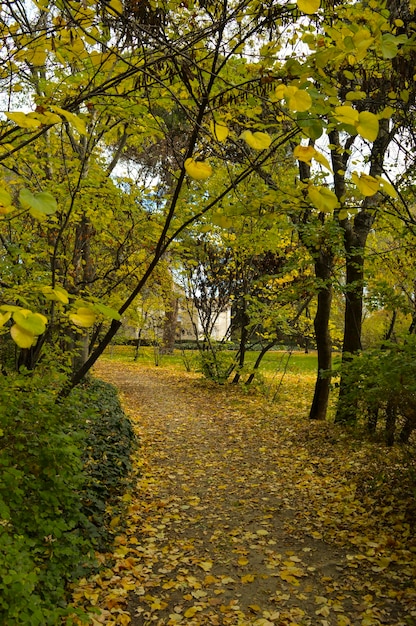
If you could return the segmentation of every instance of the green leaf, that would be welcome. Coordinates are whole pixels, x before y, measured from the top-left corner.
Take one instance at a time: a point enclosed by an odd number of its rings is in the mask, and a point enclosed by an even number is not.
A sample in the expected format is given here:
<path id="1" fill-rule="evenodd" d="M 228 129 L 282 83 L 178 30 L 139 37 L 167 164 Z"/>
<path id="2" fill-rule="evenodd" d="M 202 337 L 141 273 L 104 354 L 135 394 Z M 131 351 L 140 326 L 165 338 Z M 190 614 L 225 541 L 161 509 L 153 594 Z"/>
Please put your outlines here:
<path id="1" fill-rule="evenodd" d="M 381 50 L 384 59 L 392 59 L 396 57 L 398 53 L 398 45 L 394 36 L 389 33 L 387 33 L 382 36 Z"/>
<path id="2" fill-rule="evenodd" d="M 28 206 L 33 217 L 38 217 L 38 214 L 47 215 L 51 215 L 55 213 L 57 209 L 57 204 L 55 198 L 48 192 L 38 192 L 34 194 L 26 188 L 20 189 L 19 198 L 21 203 Z"/>
<path id="3" fill-rule="evenodd" d="M 7 207 L 11 205 L 12 201 L 11 195 L 5 190 L 4 189 L 0 189 L 0 204 L 4 206 L 5 207 Z"/>
<path id="4" fill-rule="evenodd" d="M 12 198 L 10 194 L 4 189 L 0 189 L 0 215 L 4 215 L 9 213 L 15 209 L 12 205 Z"/>
<path id="5" fill-rule="evenodd" d="M 323 127 L 322 123 L 319 119 L 315 118 L 302 116 L 300 113 L 297 117 L 297 122 L 299 126 L 302 130 L 304 135 L 311 139 L 315 141 L 321 137 L 323 133 Z"/>
<path id="6" fill-rule="evenodd" d="M 97 311 L 106 317 L 112 319 L 117 320 L 117 321 L 121 319 L 121 317 L 117 310 L 113 308 L 106 305 L 99 303 L 95 303 L 94 307 Z"/>
<path id="7" fill-rule="evenodd" d="M 33 313 L 29 311 L 23 309 L 18 311 L 13 314 L 13 319 L 18 326 L 28 332 L 35 336 L 39 335 L 44 333 L 46 329 L 47 318 L 39 313 Z"/>

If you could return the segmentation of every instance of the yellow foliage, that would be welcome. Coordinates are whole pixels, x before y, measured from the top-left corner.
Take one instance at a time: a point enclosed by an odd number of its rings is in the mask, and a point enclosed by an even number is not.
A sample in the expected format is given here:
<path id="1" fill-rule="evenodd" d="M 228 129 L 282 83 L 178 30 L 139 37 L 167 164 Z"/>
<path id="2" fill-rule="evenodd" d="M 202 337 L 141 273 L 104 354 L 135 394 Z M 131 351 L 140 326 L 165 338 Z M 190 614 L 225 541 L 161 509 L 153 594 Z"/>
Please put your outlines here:
<path id="1" fill-rule="evenodd" d="M 307 14 L 313 14 L 317 12 L 320 6 L 320 0 L 297 0 L 297 5 L 300 11 Z"/>
<path id="2" fill-rule="evenodd" d="M 76 312 L 69 315 L 70 320 L 77 326 L 87 328 L 92 327 L 96 320 L 96 315 L 93 310 L 86 307 L 79 307 Z"/>
<path id="3" fill-rule="evenodd" d="M 266 133 L 258 131 L 253 133 L 251 131 L 247 130 L 241 134 L 241 138 L 244 139 L 249 146 L 256 150 L 263 150 L 269 148 L 272 140 L 270 136 Z"/>
<path id="4" fill-rule="evenodd" d="M 207 163 L 203 161 L 196 161 L 192 158 L 187 158 L 184 165 L 187 173 L 190 177 L 196 180 L 206 180 L 212 175 L 213 171 L 211 166 Z"/>
<path id="5" fill-rule="evenodd" d="M 352 181 L 358 188 L 361 193 L 365 196 L 373 196 L 379 190 L 380 186 L 380 182 L 375 178 L 369 175 L 363 173 L 359 174 L 356 172 L 352 172 Z"/>

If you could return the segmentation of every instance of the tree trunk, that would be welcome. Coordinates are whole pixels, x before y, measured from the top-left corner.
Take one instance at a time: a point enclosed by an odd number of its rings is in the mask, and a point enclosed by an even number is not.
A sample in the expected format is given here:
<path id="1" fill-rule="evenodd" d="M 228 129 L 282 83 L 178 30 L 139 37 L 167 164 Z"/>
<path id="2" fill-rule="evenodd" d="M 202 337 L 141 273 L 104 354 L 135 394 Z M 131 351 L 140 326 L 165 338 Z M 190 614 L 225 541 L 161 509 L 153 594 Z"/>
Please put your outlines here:
<path id="1" fill-rule="evenodd" d="M 377 207 L 379 200 L 379 193 L 365 198 L 362 204 L 362 210 L 355 216 L 354 220 L 344 219 L 340 223 L 344 231 L 344 238 L 346 269 L 346 284 L 345 288 L 346 298 L 344 334 L 342 353 L 343 361 L 347 360 L 354 354 L 361 350 L 361 339 L 364 289 L 364 271 L 365 249 L 368 236 L 375 220 Z M 379 134 L 372 147 L 370 159 L 370 175 L 375 177 L 382 175 L 384 157 L 390 141 L 389 124 L 388 120 L 380 120 Z M 345 379 L 341 375 L 337 413 L 334 422 L 343 424 L 356 422 L 357 408 L 349 402 L 348 407 L 344 401 L 347 390 Z"/>
<path id="2" fill-rule="evenodd" d="M 163 339 L 162 354 L 173 354 L 174 347 L 176 336 L 176 332 L 178 324 L 178 317 L 179 299 L 175 296 L 171 301 L 168 308 L 165 313 L 164 325 L 163 330 Z"/>
<path id="3" fill-rule="evenodd" d="M 241 317 L 241 329 L 239 351 L 238 350 L 239 357 L 238 364 L 238 368 L 232 381 L 233 384 L 236 384 L 240 381 L 242 368 L 244 368 L 247 343 L 249 337 L 249 333 L 248 328 L 249 320 L 248 316 L 246 312 L 246 304 L 244 299 L 243 309 Z"/>
<path id="4" fill-rule="evenodd" d="M 277 343 L 277 340 L 273 340 L 264 346 L 259 354 L 253 367 L 253 370 L 249 376 L 245 384 L 248 386 L 249 385 L 253 382 L 255 375 L 255 374 L 259 367 L 263 358 L 268 351 Z"/>
<path id="5" fill-rule="evenodd" d="M 318 370 L 313 399 L 309 415 L 309 419 L 325 419 L 328 406 L 330 390 L 330 376 L 324 373 L 332 368 L 332 344 L 329 329 L 329 321 L 331 309 L 332 297 L 332 288 L 331 277 L 333 266 L 333 254 L 321 251 L 318 258 L 315 261 L 315 275 L 323 284 L 318 293 L 317 311 L 314 320 L 314 325 L 318 357 Z"/>
<path id="6" fill-rule="evenodd" d="M 346 226 L 344 239 L 346 255 L 345 318 L 342 357 L 343 362 L 350 360 L 352 355 L 360 351 L 362 347 L 361 342 L 363 304 L 365 246 L 374 218 L 368 212 L 362 211 L 356 216 L 353 227 L 349 222 Z M 341 424 L 354 423 L 356 419 L 356 406 L 349 401 L 347 406 L 345 402 L 345 396 L 349 389 L 345 379 L 341 374 L 337 412 L 335 422 Z"/>

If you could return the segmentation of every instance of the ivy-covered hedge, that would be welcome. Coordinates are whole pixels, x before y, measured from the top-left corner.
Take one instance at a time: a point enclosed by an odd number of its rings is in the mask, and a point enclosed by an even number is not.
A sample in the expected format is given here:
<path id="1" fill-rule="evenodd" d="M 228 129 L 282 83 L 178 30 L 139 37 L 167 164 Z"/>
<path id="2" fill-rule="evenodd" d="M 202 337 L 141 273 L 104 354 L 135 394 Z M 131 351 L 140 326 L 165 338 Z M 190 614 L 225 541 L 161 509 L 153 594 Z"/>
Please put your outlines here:
<path id="1" fill-rule="evenodd" d="M 125 487 L 130 468 L 130 457 L 134 444 L 134 436 L 131 425 L 121 409 L 114 388 L 100 381 L 95 381 L 79 389 L 61 404 L 55 403 L 55 381 L 35 376 L 0 376 L 0 623 L 6 626 L 56 626 L 67 613 L 65 598 L 67 584 L 94 567 L 94 549 L 108 539 L 104 525 L 106 504 L 115 502 Z"/>

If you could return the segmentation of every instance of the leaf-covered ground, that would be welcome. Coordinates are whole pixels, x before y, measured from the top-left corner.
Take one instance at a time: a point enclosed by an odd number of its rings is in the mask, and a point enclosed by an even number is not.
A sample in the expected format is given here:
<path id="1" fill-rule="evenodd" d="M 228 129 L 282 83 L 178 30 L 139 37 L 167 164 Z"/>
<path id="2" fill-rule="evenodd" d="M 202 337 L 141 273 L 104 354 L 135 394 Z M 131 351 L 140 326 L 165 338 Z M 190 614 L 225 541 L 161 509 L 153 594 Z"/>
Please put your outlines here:
<path id="1" fill-rule="evenodd" d="M 272 405 L 255 394 L 244 394 L 236 388 L 212 386 L 192 375 L 150 367 L 102 361 L 96 374 L 119 387 L 124 407 L 136 425 L 140 441 L 138 481 L 128 499 L 125 518 L 112 520 L 117 531 L 113 554 L 103 555 L 104 569 L 90 580 L 83 580 L 74 592 L 75 605 L 100 608 L 102 614 L 91 616 L 91 624 L 171 625 L 180 624 L 198 625 L 319 626 L 373 625 L 406 626 L 416 625 L 416 542 L 414 530 L 415 493 L 409 493 L 415 470 L 410 458 L 407 468 L 402 462 L 402 451 L 359 441 L 328 424 L 310 423 L 305 417 L 302 380 L 292 387 L 292 397 Z"/>

